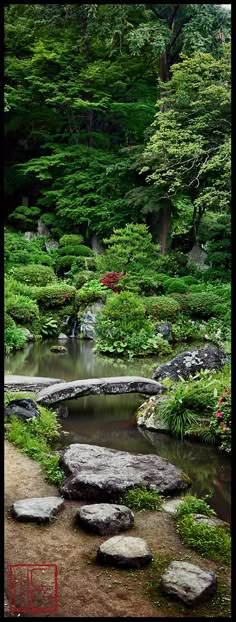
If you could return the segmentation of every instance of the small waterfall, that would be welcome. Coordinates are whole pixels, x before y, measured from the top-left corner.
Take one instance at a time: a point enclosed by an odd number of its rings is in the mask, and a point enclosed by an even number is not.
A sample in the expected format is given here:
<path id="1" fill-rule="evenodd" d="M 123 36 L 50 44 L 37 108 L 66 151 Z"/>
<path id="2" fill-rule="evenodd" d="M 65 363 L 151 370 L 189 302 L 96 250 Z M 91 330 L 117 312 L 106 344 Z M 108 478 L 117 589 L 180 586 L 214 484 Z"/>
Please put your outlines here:
<path id="1" fill-rule="evenodd" d="M 73 324 L 71 332 L 70 337 L 75 337 L 77 334 L 77 321 L 76 319 L 73 323 Z"/>

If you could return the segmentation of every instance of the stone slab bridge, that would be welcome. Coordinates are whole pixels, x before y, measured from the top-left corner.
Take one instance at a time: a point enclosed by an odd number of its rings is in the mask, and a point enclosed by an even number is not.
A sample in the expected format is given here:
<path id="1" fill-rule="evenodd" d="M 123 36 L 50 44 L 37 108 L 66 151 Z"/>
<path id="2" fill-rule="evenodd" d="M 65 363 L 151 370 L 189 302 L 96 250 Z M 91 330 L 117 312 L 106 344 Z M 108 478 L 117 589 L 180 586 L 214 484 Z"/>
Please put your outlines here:
<path id="1" fill-rule="evenodd" d="M 115 394 L 138 393 L 149 395 L 155 395 L 165 392 L 166 388 L 161 384 L 154 380 L 136 376 L 126 376 L 77 380 L 79 381 L 66 382 L 62 380 L 41 378 L 33 378 L 25 376 L 5 376 L 5 388 L 12 390 L 14 385 L 15 390 L 29 390 L 29 387 L 37 392 L 36 401 L 41 404 L 48 405 L 54 404 L 63 401 L 90 395 L 110 394 L 109 395 Z M 42 388 L 42 383 L 45 386 Z"/>

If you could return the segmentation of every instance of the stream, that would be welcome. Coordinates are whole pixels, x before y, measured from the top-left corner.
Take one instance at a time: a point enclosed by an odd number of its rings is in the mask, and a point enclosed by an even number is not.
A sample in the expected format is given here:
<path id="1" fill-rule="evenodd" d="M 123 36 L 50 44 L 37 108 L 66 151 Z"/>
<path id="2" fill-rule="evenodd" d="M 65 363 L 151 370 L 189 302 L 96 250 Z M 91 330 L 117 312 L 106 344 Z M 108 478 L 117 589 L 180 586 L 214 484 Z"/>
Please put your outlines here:
<path id="1" fill-rule="evenodd" d="M 141 454 L 158 454 L 185 472 L 193 480 L 191 491 L 201 497 L 209 495 L 208 502 L 222 520 L 230 522 L 231 500 L 231 478 L 230 457 L 216 448 L 202 443 L 177 439 L 166 434 L 153 432 L 140 428 L 136 424 L 135 411 L 144 400 L 143 396 L 136 394 L 125 395 L 91 396 L 63 402 L 60 419 L 63 430 L 68 433 L 60 438 L 60 447 L 66 446 L 72 443 L 87 443 Z M 93 341 L 70 338 L 66 342 L 53 339 L 28 344 L 24 349 L 5 357 L 5 374 L 13 374 L 61 378 L 66 381 L 89 378 L 130 375 L 138 375 L 151 378 L 154 368 L 174 356 L 174 352 L 166 357 L 153 357 L 129 360 L 116 359 L 95 355 L 93 351 L 94 345 Z M 59 344 L 67 346 L 68 354 L 60 355 L 49 352 L 51 345 Z M 190 346 L 186 344 L 179 345 L 175 351 L 185 350 L 201 344 L 195 343 Z"/>

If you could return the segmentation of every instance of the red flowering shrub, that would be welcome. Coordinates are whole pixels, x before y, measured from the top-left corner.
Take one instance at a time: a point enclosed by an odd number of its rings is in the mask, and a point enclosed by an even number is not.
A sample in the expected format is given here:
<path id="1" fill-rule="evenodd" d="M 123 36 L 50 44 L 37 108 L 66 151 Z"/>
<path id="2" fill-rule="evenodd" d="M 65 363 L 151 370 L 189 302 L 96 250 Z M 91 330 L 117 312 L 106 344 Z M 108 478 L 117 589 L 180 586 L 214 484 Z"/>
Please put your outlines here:
<path id="1" fill-rule="evenodd" d="M 126 273 L 122 272 L 123 273 L 116 272 L 112 271 L 114 272 L 109 272 L 103 275 L 100 279 L 100 283 L 111 289 L 112 291 L 119 292 L 121 288 L 117 287 L 117 284 L 124 275 Z"/>
<path id="2" fill-rule="evenodd" d="M 210 424 L 210 429 L 220 438 L 221 442 L 220 448 L 225 450 L 229 452 L 231 448 L 231 392 L 224 387 L 223 393 L 218 402 L 218 408 L 214 415 L 212 420 Z"/>

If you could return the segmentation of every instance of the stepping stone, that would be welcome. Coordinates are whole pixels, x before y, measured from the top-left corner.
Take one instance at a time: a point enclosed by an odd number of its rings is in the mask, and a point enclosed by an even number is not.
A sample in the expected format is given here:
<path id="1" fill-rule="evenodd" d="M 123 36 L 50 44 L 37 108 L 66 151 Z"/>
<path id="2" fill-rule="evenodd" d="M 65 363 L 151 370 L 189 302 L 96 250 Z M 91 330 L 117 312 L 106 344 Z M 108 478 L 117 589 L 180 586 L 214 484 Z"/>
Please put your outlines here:
<path id="1" fill-rule="evenodd" d="M 97 560 L 104 564 L 109 564 L 125 568 L 139 568 L 150 563 L 152 557 L 152 553 L 147 543 L 143 539 L 134 537 L 124 536 L 115 536 L 104 542 L 99 548 L 97 552 Z"/>
<path id="2" fill-rule="evenodd" d="M 167 500 L 162 506 L 161 509 L 166 512 L 173 515 L 176 511 L 179 506 L 183 501 L 185 499 L 177 498 Z"/>
<path id="3" fill-rule="evenodd" d="M 134 522 L 134 514 L 127 506 L 102 503 L 100 504 L 94 504 L 81 507 L 76 514 L 76 519 L 79 525 L 95 533 L 103 535 L 116 533 L 123 530 L 131 528 Z"/>
<path id="4" fill-rule="evenodd" d="M 185 604 L 189 606 L 194 606 L 209 598 L 216 591 L 216 577 L 213 572 L 206 571 L 195 565 L 185 562 L 173 561 L 169 566 L 161 578 L 161 587 L 164 593 L 183 602 Z"/>
<path id="5" fill-rule="evenodd" d="M 60 489 L 61 495 L 74 501 L 80 499 L 97 503 L 104 502 L 119 503 L 119 497 L 127 490 L 136 486 L 145 486 L 148 490 L 153 489 L 166 496 L 179 495 L 192 484 L 190 478 L 166 460 L 157 455 L 132 454 L 128 452 L 115 450 L 110 448 L 75 443 L 70 445 L 63 453 L 60 458 L 60 464 L 64 470 L 67 477 Z"/>
<path id="6" fill-rule="evenodd" d="M 28 498 L 16 501 L 12 506 L 11 510 L 12 514 L 18 521 L 22 521 L 26 522 L 30 521 L 37 522 L 44 522 L 48 521 L 54 517 L 64 506 L 64 500 L 60 497 L 49 496 L 49 497 Z"/>
<path id="7" fill-rule="evenodd" d="M 192 517 L 194 521 L 195 522 L 193 523 L 206 525 L 212 527 L 216 527 L 221 526 L 230 528 L 229 523 L 226 522 L 221 520 L 216 517 L 211 517 L 201 514 L 191 514 Z"/>

